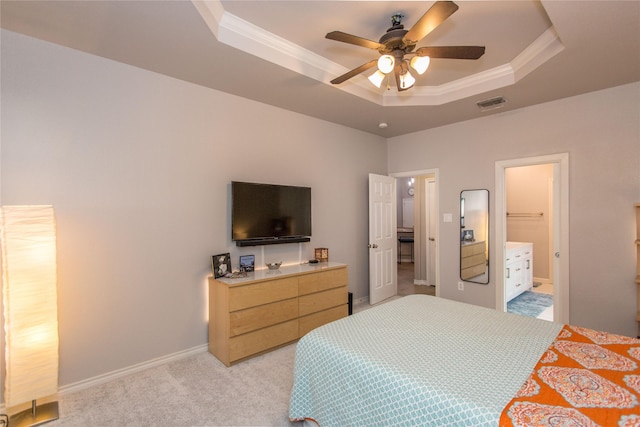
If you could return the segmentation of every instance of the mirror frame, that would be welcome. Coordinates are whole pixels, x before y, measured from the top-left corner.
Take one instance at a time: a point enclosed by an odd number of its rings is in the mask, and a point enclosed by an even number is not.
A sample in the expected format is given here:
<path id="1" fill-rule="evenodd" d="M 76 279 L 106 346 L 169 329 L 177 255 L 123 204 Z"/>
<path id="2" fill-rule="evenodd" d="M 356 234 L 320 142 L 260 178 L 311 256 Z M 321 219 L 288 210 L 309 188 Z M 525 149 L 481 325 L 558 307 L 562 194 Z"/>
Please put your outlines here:
<path id="1" fill-rule="evenodd" d="M 460 279 L 466 282 L 481 284 L 489 284 L 490 275 L 489 260 L 490 241 L 489 228 L 489 189 L 469 189 L 460 191 L 460 238 L 459 245 L 460 249 L 459 260 L 459 275 Z M 471 192 L 481 192 L 486 193 L 486 208 L 482 206 L 477 208 L 484 211 L 484 220 L 480 218 L 476 220 L 469 221 L 469 217 L 465 218 L 470 206 L 465 199 L 469 197 L 466 193 Z M 477 245 L 482 242 L 485 242 L 484 249 L 484 262 L 485 268 L 483 273 L 479 274 L 473 274 L 473 268 L 477 268 L 482 264 L 477 263 L 480 253 L 473 249 L 463 250 L 466 247 L 470 248 Z M 476 224 L 481 223 L 480 227 L 482 230 L 481 237 L 484 240 L 476 241 L 473 230 L 465 230 L 465 224 Z M 467 258 L 467 262 L 472 264 L 466 268 L 473 276 L 466 276 L 463 272 L 463 258 Z M 477 197 L 483 197 L 479 193 Z"/>

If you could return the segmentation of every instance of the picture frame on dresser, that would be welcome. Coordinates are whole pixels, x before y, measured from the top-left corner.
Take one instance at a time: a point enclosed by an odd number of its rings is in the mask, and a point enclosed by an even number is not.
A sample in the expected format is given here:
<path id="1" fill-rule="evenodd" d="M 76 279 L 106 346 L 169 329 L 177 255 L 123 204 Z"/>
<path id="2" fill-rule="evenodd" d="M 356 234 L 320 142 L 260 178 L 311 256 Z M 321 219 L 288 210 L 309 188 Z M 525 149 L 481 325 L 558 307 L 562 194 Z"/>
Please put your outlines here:
<path id="1" fill-rule="evenodd" d="M 212 256 L 212 271 L 214 278 L 218 278 L 223 277 L 232 272 L 231 262 L 230 257 L 230 253 L 225 253 Z"/>
<path id="2" fill-rule="evenodd" d="M 253 272 L 255 268 L 255 256 L 253 255 L 241 255 L 239 258 L 239 267 L 240 271 L 247 272 Z"/>

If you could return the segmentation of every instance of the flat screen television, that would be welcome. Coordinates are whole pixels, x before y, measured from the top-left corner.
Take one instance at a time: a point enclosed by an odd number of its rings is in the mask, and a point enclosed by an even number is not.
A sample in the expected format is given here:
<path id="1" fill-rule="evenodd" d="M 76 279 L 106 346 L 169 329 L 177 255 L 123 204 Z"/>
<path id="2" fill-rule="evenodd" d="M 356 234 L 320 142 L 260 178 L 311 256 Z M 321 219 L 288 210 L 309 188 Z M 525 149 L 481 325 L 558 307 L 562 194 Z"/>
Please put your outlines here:
<path id="1" fill-rule="evenodd" d="M 311 231 L 311 188 L 306 187 L 240 182 L 233 181 L 231 185 L 232 201 L 232 240 L 236 242 L 236 246 L 249 246 L 310 241 Z"/>

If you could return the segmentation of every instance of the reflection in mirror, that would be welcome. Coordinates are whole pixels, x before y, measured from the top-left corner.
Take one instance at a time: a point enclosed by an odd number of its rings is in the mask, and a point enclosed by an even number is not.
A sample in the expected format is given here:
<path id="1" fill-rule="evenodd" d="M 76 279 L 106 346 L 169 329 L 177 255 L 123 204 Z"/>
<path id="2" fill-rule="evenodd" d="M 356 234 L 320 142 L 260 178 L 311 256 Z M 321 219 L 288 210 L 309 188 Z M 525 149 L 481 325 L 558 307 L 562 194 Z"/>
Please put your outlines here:
<path id="1" fill-rule="evenodd" d="M 489 284 L 489 264 L 488 260 L 489 248 L 489 191 L 485 189 L 478 190 L 465 190 L 461 192 L 460 199 L 460 278 L 465 281 L 482 284 Z"/>

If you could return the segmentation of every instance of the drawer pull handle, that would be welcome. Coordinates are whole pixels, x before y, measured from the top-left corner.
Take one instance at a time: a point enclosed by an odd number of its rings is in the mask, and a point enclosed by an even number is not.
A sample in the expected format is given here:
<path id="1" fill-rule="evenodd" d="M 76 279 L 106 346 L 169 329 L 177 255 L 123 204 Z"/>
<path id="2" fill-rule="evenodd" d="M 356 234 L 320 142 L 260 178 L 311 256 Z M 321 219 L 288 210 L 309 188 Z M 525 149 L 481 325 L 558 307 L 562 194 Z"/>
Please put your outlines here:
<path id="1" fill-rule="evenodd" d="M 506 278 L 510 278 L 510 268 L 505 269 L 507 270 L 506 273 Z"/>

